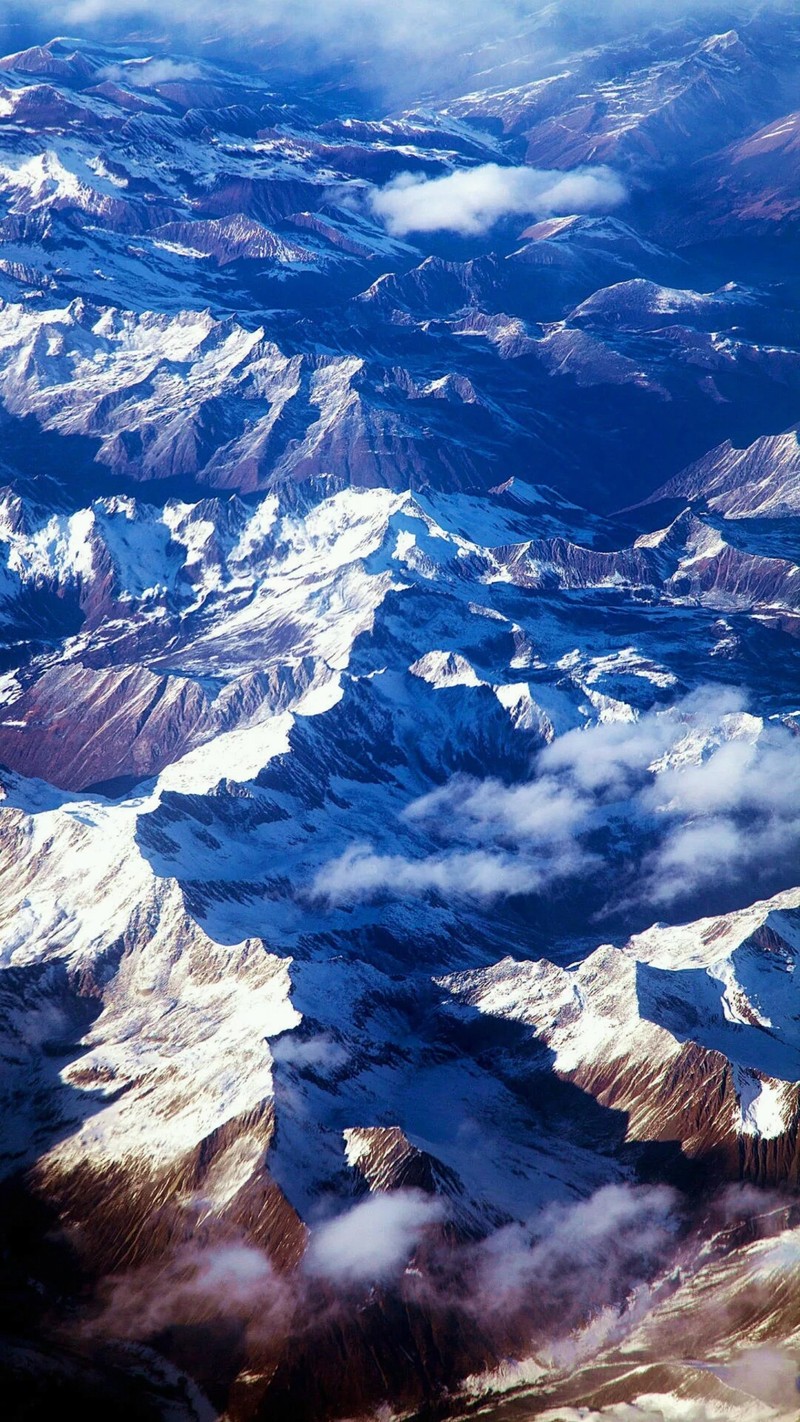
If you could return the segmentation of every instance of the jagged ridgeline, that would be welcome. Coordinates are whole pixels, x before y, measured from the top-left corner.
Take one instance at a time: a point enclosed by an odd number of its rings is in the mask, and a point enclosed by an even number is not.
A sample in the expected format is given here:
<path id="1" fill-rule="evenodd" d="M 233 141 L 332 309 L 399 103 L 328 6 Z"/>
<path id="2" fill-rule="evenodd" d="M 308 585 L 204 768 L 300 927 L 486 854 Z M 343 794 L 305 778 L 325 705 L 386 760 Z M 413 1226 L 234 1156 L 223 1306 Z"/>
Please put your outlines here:
<path id="1" fill-rule="evenodd" d="M 800 858 L 800 289 L 797 285 L 800 33 L 793 6 L 720 4 L 617 8 L 592 25 L 579 4 L 515 11 L 513 43 L 466 13 L 461 56 L 387 74 L 386 52 L 308 51 L 306 29 L 278 45 L 233 15 L 231 34 L 194 47 L 139 29 L 126 39 L 101 16 L 75 39 L 38 37 L 0 61 L 0 1070 L 1 1397 L 10 1422 L 75 1415 L 132 1422 L 302 1422 L 489 1417 L 498 1422 L 781 1422 L 796 1415 L 800 1337 Z"/>

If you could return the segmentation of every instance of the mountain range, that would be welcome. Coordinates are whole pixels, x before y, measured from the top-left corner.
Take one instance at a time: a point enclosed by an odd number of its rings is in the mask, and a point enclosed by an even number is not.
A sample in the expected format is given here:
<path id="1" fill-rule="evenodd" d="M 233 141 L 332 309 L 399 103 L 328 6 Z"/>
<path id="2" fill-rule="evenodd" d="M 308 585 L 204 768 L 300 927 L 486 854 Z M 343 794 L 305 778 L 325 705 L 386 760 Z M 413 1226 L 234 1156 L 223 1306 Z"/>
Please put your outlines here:
<path id="1" fill-rule="evenodd" d="M 0 1183 L 4 1272 L 0 1374 L 8 1417 L 183 1422 L 485 1417 L 497 1422 L 773 1422 L 796 1415 L 800 1341 L 800 1004 L 794 984 L 800 953 L 800 283 L 797 279 L 800 25 L 793 6 L 767 2 L 648 14 L 628 7 L 595 31 L 567 5 L 544 7 L 506 41 L 384 84 L 326 60 L 310 70 L 262 40 L 179 49 L 159 32 L 49 38 L 0 58 Z"/>

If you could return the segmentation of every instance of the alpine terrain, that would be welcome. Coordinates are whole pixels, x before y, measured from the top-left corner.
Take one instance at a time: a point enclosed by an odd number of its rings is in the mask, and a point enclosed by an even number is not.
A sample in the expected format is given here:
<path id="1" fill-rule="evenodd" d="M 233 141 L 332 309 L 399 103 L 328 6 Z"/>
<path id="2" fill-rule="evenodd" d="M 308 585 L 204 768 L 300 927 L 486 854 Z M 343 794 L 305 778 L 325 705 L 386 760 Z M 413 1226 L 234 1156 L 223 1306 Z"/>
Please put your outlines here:
<path id="1" fill-rule="evenodd" d="M 0 20 L 0 380 L 0 1413 L 11 1422 L 387 1422 L 394 1418 L 572 1422 L 783 1422 L 800 1412 L 800 582 L 800 14 L 794 2 L 428 4 L 233 5 L 225 18 L 194 4 L 41 4 Z"/>

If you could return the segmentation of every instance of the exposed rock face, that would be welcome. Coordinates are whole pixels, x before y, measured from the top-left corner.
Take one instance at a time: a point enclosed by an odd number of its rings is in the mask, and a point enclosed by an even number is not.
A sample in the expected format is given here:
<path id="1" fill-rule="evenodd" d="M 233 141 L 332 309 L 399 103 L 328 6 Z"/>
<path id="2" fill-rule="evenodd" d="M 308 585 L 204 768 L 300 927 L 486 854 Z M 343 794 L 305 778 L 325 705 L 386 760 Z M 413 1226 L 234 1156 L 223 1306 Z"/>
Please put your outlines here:
<path id="1" fill-rule="evenodd" d="M 0 759 L 28 774 L 45 778 L 49 770 L 53 784 L 78 789 L 128 776 L 134 780 L 149 778 L 189 745 L 192 733 L 207 705 L 200 687 L 181 679 L 157 677 L 140 668 L 99 671 L 74 666 L 65 678 L 58 670 L 44 675 L 32 690 L 17 701 L 12 724 L 0 730 Z"/>
<path id="2" fill-rule="evenodd" d="M 508 958 L 491 970 L 443 979 L 455 998 L 473 1008 L 525 1024 L 554 1054 L 554 1070 L 607 1106 L 624 1111 L 629 1141 L 680 1141 L 687 1157 L 712 1160 L 715 1178 L 751 1178 L 761 1184 L 798 1184 L 798 1065 L 792 990 L 798 945 L 797 893 L 792 893 L 725 919 L 701 921 L 684 930 L 655 929 L 636 937 L 623 949 L 599 948 L 577 968 L 563 970 L 546 961 L 521 965 Z"/>
<path id="3" fill-rule="evenodd" d="M 762 437 L 744 449 L 735 448 L 728 442 L 716 449 L 667 484 L 652 497 L 700 500 L 729 519 L 794 517 L 800 506 L 800 447 L 797 430 L 793 428 L 779 435 Z"/>
<path id="4" fill-rule="evenodd" d="M 682 230 L 686 236 L 695 235 L 701 239 L 709 232 L 716 238 L 728 238 L 741 235 L 756 236 L 778 233 L 789 236 L 796 230 L 798 215 L 796 176 L 800 151 L 800 114 L 790 110 L 743 137 L 738 138 L 720 154 L 715 154 L 699 166 L 689 204 L 688 221 Z"/>

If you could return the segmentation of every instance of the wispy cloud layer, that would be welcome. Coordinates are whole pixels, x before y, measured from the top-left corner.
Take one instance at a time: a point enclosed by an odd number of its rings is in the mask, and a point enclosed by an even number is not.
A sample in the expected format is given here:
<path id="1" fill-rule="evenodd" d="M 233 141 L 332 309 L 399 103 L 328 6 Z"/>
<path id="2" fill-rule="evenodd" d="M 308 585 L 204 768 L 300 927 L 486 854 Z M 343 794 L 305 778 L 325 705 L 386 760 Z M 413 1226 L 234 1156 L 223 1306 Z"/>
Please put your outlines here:
<path id="1" fill-rule="evenodd" d="M 19 18 L 51 25 L 54 33 L 90 32 L 114 34 L 128 29 L 156 35 L 163 32 L 195 42 L 229 38 L 234 43 L 241 34 L 256 38 L 277 34 L 318 48 L 323 57 L 340 54 L 401 52 L 425 59 L 433 52 L 453 52 L 488 39 L 496 39 L 543 7 L 537 0 L 498 0 L 489 8 L 480 0 L 406 0 L 401 6 L 389 0 L 241 0 L 228 0 L 223 8 L 210 7 L 201 0 L 59 0 L 33 0 L 29 6 L 18 10 Z"/>
<path id="2" fill-rule="evenodd" d="M 493 1233 L 478 1246 L 478 1266 L 474 1284 L 474 1303 L 485 1316 L 511 1313 L 524 1306 L 537 1291 L 547 1300 L 547 1307 L 561 1328 L 575 1326 L 583 1316 L 606 1304 L 637 1278 L 645 1275 L 667 1248 L 676 1228 L 677 1197 L 671 1189 L 663 1186 L 633 1188 L 614 1184 L 603 1187 L 587 1200 L 547 1208 L 527 1225 L 511 1224 Z"/>
<path id="3" fill-rule="evenodd" d="M 448 895 L 455 891 L 458 897 L 486 900 L 508 895 L 525 893 L 543 885 L 544 879 L 530 862 L 483 851 L 442 853 L 416 860 L 373 852 L 369 845 L 356 845 L 321 870 L 315 881 L 314 894 L 332 903 L 371 898 L 389 892 L 392 896 L 411 897 L 433 891 Z"/>
<path id="4" fill-rule="evenodd" d="M 761 876 L 800 852 L 800 739 L 782 724 L 764 723 L 747 712 L 736 692 L 717 691 L 692 695 L 667 711 L 652 712 L 632 721 L 596 725 L 561 736 L 537 755 L 531 778 L 517 785 L 460 775 L 412 803 L 403 815 L 413 849 L 387 854 L 372 845 L 356 844 L 318 871 L 312 892 L 330 905 L 382 897 L 408 898 L 434 892 L 444 897 L 485 902 L 512 895 L 545 892 L 560 884 L 597 877 L 614 885 L 617 901 L 676 904 L 713 886 L 732 884 L 748 875 L 754 888 Z"/>
<path id="5" fill-rule="evenodd" d="M 568 172 L 541 170 L 524 166 L 504 166 L 488 163 L 435 178 L 426 178 L 410 174 L 402 174 L 386 187 L 375 192 L 372 198 L 373 209 L 393 235 L 402 236 L 410 232 L 452 231 L 464 235 L 477 235 L 487 231 L 502 218 L 516 216 L 541 218 L 552 215 L 608 211 L 626 200 L 626 189 L 619 177 L 606 167 L 581 168 Z"/>
<path id="6" fill-rule="evenodd" d="M 554 1334 L 605 1306 L 648 1273 L 674 1241 L 680 1222 L 680 1199 L 669 1187 L 609 1185 L 584 1200 L 547 1206 L 527 1219 L 500 1227 L 478 1240 L 466 1240 L 453 1230 L 446 1199 L 414 1189 L 372 1193 L 335 1216 L 313 1226 L 299 1269 L 290 1275 L 277 1273 L 263 1249 L 241 1238 L 183 1244 L 164 1259 L 106 1279 L 103 1312 L 87 1325 L 87 1333 L 146 1339 L 175 1324 L 205 1323 L 217 1328 L 222 1319 L 238 1321 L 252 1337 L 276 1337 L 293 1325 L 345 1315 L 373 1288 L 409 1290 L 431 1310 L 453 1309 L 493 1326 L 523 1311 L 530 1321 Z M 539 1298 L 543 1307 L 530 1307 Z"/>
<path id="7" fill-rule="evenodd" d="M 533 69 L 575 44 L 576 21 L 580 33 L 585 23 L 585 0 L 479 0 L 341 0 L 228 0 L 224 7 L 211 7 L 202 0 L 32 0 L 26 5 L 12 2 L 4 7 L 3 17 L 25 26 L 40 25 L 52 34 L 79 33 L 110 39 L 134 32 L 193 49 L 213 42 L 234 53 L 238 50 L 252 59 L 252 41 L 286 39 L 322 60 L 358 58 L 380 66 L 382 59 L 411 59 L 419 68 L 414 78 L 443 80 L 464 69 L 479 73 L 486 68 L 481 52 L 486 45 L 488 63 L 518 59 L 523 53 Z M 607 33 L 652 20 L 674 20 L 678 14 L 696 9 L 696 0 L 604 0 L 596 15 L 599 29 Z M 705 0 L 703 10 L 725 9 L 727 0 Z M 396 81 L 399 76 L 384 66 L 383 78 Z M 449 63 L 446 74 L 436 67 L 443 59 Z"/>

